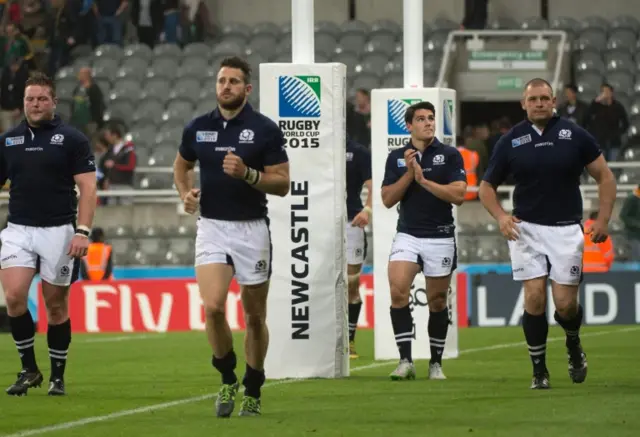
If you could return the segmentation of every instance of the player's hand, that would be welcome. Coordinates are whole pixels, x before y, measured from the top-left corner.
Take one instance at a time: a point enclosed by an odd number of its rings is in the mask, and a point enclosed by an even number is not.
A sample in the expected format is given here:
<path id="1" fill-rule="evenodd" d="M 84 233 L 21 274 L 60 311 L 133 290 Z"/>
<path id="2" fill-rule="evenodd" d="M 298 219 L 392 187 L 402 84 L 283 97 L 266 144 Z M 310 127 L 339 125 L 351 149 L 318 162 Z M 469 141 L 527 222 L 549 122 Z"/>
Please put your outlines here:
<path id="1" fill-rule="evenodd" d="M 244 179 L 246 170 L 246 166 L 241 158 L 230 151 L 225 155 L 223 165 L 223 169 L 224 173 L 232 177 L 239 179 Z"/>
<path id="2" fill-rule="evenodd" d="M 416 151 L 412 149 L 407 149 L 404 153 L 405 164 L 407 169 L 407 173 L 409 173 L 412 177 L 414 174 L 414 167 L 413 162 L 415 159 Z"/>
<path id="3" fill-rule="evenodd" d="M 368 211 L 367 211 L 363 209 L 363 210 L 358 213 L 354 218 L 352 222 L 352 226 L 363 228 L 369 224 L 370 218 Z"/>
<path id="4" fill-rule="evenodd" d="M 590 236 L 592 243 L 603 243 L 608 237 L 608 224 L 605 222 L 599 220 L 595 220 L 585 231 L 586 234 Z"/>
<path id="5" fill-rule="evenodd" d="M 511 215 L 506 215 L 499 220 L 500 231 L 508 240 L 513 241 L 517 240 L 519 237 L 519 230 L 516 224 L 522 222 L 518 218 Z"/>
<path id="6" fill-rule="evenodd" d="M 76 234 L 72 239 L 70 245 L 67 255 L 71 257 L 77 258 L 81 258 L 87 255 L 89 244 L 89 238 L 83 235 Z"/>
<path id="7" fill-rule="evenodd" d="M 189 214 L 193 214 L 197 211 L 199 204 L 200 193 L 200 189 L 196 189 L 194 188 L 189 191 L 183 198 L 184 210 Z"/>
<path id="8" fill-rule="evenodd" d="M 424 176 L 422 167 L 419 164 L 417 159 L 414 159 L 412 164 L 414 171 L 414 177 L 415 181 L 419 184 L 422 184 L 426 179 Z"/>

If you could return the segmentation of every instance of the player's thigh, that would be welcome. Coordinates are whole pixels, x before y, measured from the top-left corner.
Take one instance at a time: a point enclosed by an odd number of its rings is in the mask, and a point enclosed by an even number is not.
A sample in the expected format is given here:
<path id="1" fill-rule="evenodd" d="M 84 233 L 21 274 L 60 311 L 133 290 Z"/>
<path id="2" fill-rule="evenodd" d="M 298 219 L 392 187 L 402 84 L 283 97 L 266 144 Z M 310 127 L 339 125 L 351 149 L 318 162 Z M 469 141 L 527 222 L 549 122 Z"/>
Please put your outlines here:
<path id="1" fill-rule="evenodd" d="M 217 263 L 200 264 L 195 267 L 196 279 L 206 313 L 223 313 L 225 312 L 228 293 L 231 282 L 233 278 L 233 267 L 229 264 L 225 262 Z"/>
<path id="2" fill-rule="evenodd" d="M 402 233 L 397 233 L 393 241 L 388 266 L 388 277 L 392 300 L 396 297 L 408 296 L 411 285 L 416 275 L 420 270 L 423 261 L 420 256 L 420 243 L 419 239 L 410 235 Z"/>
<path id="3" fill-rule="evenodd" d="M 566 312 L 576 307 L 578 303 L 578 297 L 579 285 L 574 285 L 560 284 L 552 280 L 552 286 L 551 286 L 554 303 L 556 310 L 562 315 Z"/>
<path id="4" fill-rule="evenodd" d="M 347 223 L 345 231 L 346 235 L 346 256 L 348 265 L 362 265 L 365 259 L 367 250 L 367 244 L 366 235 L 364 229 Z"/>
<path id="5" fill-rule="evenodd" d="M 242 222 L 238 222 L 232 232 L 229 239 L 229 251 L 235 270 L 235 274 L 238 284 L 242 286 L 257 285 L 268 282 L 271 276 L 272 246 L 270 232 L 266 220 L 262 219 Z"/>
<path id="6" fill-rule="evenodd" d="M 512 273 L 514 281 L 527 281 L 532 279 L 546 277 L 549 273 L 549 267 L 547 257 L 540 243 L 539 227 L 533 224 L 526 222 L 522 222 L 518 224 L 519 236 L 517 240 L 508 242 L 510 256 L 512 268 Z"/>
<path id="7" fill-rule="evenodd" d="M 7 227 L 0 233 L 0 239 L 2 243 L 0 250 L 0 279 L 10 312 L 23 310 L 26 305 L 30 286 L 36 272 L 37 260 L 37 254 L 33 251 L 31 246 L 32 236 L 32 228 L 16 225 L 9 223 Z"/>
<path id="8" fill-rule="evenodd" d="M 40 259 L 40 275 L 43 281 L 56 286 L 64 287 L 68 287 L 73 281 L 79 265 L 76 265 L 76 259 L 68 255 L 69 247 L 75 233 L 74 227 L 70 224 L 61 226 L 41 228 L 36 228 L 34 235 L 34 247 Z"/>
<path id="9" fill-rule="evenodd" d="M 575 287 L 579 285 L 582 279 L 582 267 L 584 248 L 584 235 L 582 227 L 577 224 L 575 225 L 551 227 L 547 227 L 542 230 L 542 240 L 546 250 L 550 265 L 549 278 L 557 284 L 571 286 Z"/>
<path id="10" fill-rule="evenodd" d="M 522 281 L 522 285 L 524 292 L 524 309 L 530 314 L 535 315 L 539 315 L 545 312 L 547 301 L 547 276 L 535 278 Z"/>

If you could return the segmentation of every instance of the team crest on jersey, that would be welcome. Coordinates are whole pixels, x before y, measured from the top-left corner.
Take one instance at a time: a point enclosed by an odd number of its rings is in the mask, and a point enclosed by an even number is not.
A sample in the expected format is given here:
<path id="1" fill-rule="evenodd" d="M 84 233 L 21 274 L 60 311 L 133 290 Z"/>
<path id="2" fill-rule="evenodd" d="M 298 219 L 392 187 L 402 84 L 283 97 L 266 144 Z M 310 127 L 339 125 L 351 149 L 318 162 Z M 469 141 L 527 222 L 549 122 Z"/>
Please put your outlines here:
<path id="1" fill-rule="evenodd" d="M 512 147 L 515 148 L 530 142 L 532 141 L 531 135 L 527 133 L 527 135 L 514 139 L 510 142 L 512 143 Z"/>
<path id="2" fill-rule="evenodd" d="M 559 133 L 558 138 L 561 139 L 569 140 L 571 139 L 572 131 L 568 129 L 563 129 L 559 131 Z"/>
<path id="3" fill-rule="evenodd" d="M 441 165 L 445 164 L 445 159 L 444 155 L 440 154 L 433 157 L 433 165 Z"/>
<path id="4" fill-rule="evenodd" d="M 196 134 L 196 142 L 201 143 L 206 142 L 204 143 L 210 142 L 212 143 L 217 141 L 218 136 L 218 132 L 216 131 L 197 131 Z"/>
<path id="5" fill-rule="evenodd" d="M 24 144 L 24 136 L 20 136 L 18 137 L 10 137 L 6 138 L 5 143 L 7 147 Z"/>
<path id="6" fill-rule="evenodd" d="M 254 136 L 254 132 L 250 129 L 244 129 L 240 134 L 239 139 L 239 143 L 253 143 Z"/>
<path id="7" fill-rule="evenodd" d="M 353 161 L 353 153 L 351 152 L 347 152 L 346 155 L 346 159 L 348 162 Z"/>
<path id="8" fill-rule="evenodd" d="M 53 135 L 50 141 L 50 144 L 58 145 L 62 145 L 64 141 L 64 135 L 60 134 L 56 134 L 54 135 Z"/>
<path id="9" fill-rule="evenodd" d="M 397 159 L 397 167 L 400 168 L 406 167 L 406 162 L 404 158 L 399 158 L 401 159 Z"/>

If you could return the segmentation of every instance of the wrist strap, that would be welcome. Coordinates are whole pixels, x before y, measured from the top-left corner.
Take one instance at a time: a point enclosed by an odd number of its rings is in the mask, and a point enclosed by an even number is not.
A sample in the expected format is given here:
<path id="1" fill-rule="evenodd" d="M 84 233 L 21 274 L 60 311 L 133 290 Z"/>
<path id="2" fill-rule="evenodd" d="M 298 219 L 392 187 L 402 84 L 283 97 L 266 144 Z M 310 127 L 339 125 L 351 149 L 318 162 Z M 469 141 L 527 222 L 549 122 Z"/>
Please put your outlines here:
<path id="1" fill-rule="evenodd" d="M 248 167 L 247 167 L 245 171 L 244 179 L 247 183 L 251 185 L 255 185 L 260 181 L 261 175 L 259 171 L 255 169 Z"/>

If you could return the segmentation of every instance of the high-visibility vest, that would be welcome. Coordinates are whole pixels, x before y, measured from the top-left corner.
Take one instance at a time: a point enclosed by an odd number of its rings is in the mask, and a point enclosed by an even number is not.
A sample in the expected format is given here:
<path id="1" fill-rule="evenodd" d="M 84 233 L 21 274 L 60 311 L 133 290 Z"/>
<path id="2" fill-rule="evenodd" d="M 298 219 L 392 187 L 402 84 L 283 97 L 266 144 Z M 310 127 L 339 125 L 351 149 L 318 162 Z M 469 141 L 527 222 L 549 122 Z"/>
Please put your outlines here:
<path id="1" fill-rule="evenodd" d="M 478 185 L 477 168 L 479 164 L 479 154 L 475 151 L 468 149 L 464 147 L 457 147 L 462 156 L 467 180 L 467 187 L 477 187 Z M 473 200 L 478 198 L 478 192 L 471 192 L 467 191 L 464 198 L 466 200 Z"/>
<path id="2" fill-rule="evenodd" d="M 90 243 L 87 254 L 85 257 L 86 268 L 89 280 L 96 281 L 103 280 L 108 261 L 111 254 L 112 249 L 111 245 L 102 243 Z"/>
<path id="3" fill-rule="evenodd" d="M 613 245 L 610 236 L 602 243 L 592 243 L 590 235 L 585 234 L 583 262 L 583 272 L 587 273 L 600 272 L 607 272 L 610 270 L 614 257 Z M 585 228 L 589 227 L 594 221 L 590 219 L 585 222 Z"/>

